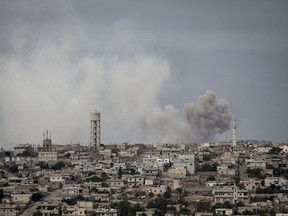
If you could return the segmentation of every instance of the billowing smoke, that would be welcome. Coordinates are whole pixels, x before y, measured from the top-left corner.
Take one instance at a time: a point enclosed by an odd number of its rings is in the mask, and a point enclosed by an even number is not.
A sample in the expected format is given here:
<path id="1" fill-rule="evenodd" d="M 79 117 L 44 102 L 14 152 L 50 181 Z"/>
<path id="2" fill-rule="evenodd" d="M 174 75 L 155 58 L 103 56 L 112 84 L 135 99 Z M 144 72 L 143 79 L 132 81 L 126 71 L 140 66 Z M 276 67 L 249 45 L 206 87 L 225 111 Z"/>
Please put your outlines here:
<path id="1" fill-rule="evenodd" d="M 224 99 L 217 99 L 215 93 L 211 91 L 207 91 L 205 94 L 199 97 L 197 103 L 193 104 L 194 103 L 186 104 L 184 107 L 184 114 L 185 118 L 188 122 L 191 127 L 194 134 L 196 140 L 201 141 L 212 141 L 215 139 L 215 135 L 223 133 L 230 128 L 230 124 L 232 117 L 232 115 L 230 111 L 228 102 Z"/>
<path id="2" fill-rule="evenodd" d="M 140 30 L 132 20 L 113 18 L 108 22 L 103 23 L 96 18 L 92 20 L 75 15 L 77 7 L 69 4 L 60 6 L 56 6 L 48 1 L 44 4 L 34 4 L 30 8 L 25 1 L 10 5 L 7 0 L 8 8 L 13 8 L 13 13 L 0 13 L 6 15 L 3 19 L 0 36 L 0 147 L 12 147 L 19 143 L 27 143 L 38 144 L 42 142 L 42 132 L 48 130 L 52 132 L 52 139 L 54 143 L 65 144 L 78 141 L 82 144 L 87 145 L 90 137 L 89 114 L 96 109 L 101 113 L 101 139 L 102 143 L 131 142 L 177 142 L 175 141 L 187 142 L 212 140 L 216 134 L 223 133 L 229 126 L 231 115 L 227 101 L 217 99 L 214 93 L 208 92 L 194 104 L 187 104 L 182 110 L 169 105 L 162 109 L 160 102 L 161 94 L 166 91 L 172 74 L 169 60 L 164 56 L 152 51 L 154 36 L 152 32 Z M 47 14 L 47 7 L 49 16 L 41 16 Z"/>
<path id="3" fill-rule="evenodd" d="M 232 117 L 228 102 L 224 99 L 218 99 L 213 91 L 207 91 L 205 94 L 199 97 L 196 103 L 185 104 L 183 109 L 179 110 L 172 106 L 171 105 L 165 106 L 163 110 L 158 109 L 153 112 L 151 116 L 148 117 L 147 122 L 150 128 L 150 135 L 157 138 L 163 142 L 174 142 L 178 141 L 187 143 L 192 142 L 206 142 L 215 141 L 216 135 L 223 133 L 230 128 L 230 124 Z"/>

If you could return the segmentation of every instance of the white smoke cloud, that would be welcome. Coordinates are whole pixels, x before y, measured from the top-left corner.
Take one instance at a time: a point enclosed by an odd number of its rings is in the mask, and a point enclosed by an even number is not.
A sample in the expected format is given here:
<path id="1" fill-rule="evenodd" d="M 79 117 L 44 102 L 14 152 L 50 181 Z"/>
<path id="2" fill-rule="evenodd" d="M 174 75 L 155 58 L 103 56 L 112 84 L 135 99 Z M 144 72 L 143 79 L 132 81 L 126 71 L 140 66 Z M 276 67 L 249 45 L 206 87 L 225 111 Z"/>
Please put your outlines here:
<path id="1" fill-rule="evenodd" d="M 103 143 L 122 142 L 174 142 L 178 140 L 182 142 L 193 142 L 213 139 L 215 135 L 228 129 L 229 118 L 230 114 L 228 103 L 217 99 L 214 93 L 207 93 L 214 96 L 209 108 L 199 100 L 195 105 L 191 104 L 186 105 L 182 110 L 169 105 L 162 109 L 159 100 L 161 94 L 169 80 L 171 72 L 169 62 L 163 57 L 149 51 L 150 42 L 154 39 L 152 33 L 140 31 L 132 22 L 125 20 L 117 20 L 106 25 L 98 23 L 87 24 L 78 17 L 67 16 L 64 20 L 59 17 L 59 23 L 48 19 L 39 23 L 35 20 L 26 22 L 19 19 L 12 20 L 12 25 L 6 25 L 5 34 L 0 34 L 9 44 L 9 49 L 0 54 L 0 146 L 11 147 L 19 143 L 42 143 L 42 131 L 48 130 L 52 132 L 52 140 L 56 143 L 65 144 L 71 141 L 87 145 L 89 140 L 89 112 L 96 110 L 101 112 L 101 137 Z M 222 123 L 221 115 L 226 117 Z M 39 11 L 45 12 L 45 6 Z M 216 122 L 209 122 L 212 117 Z"/>
<path id="2" fill-rule="evenodd" d="M 50 129 L 55 142 L 60 143 L 66 143 L 72 140 L 87 144 L 89 137 L 89 112 L 98 109 L 102 114 L 102 121 L 103 141 L 118 141 L 135 140 L 143 135 L 141 129 L 142 122 L 158 105 L 158 97 L 163 85 L 169 76 L 169 67 L 166 61 L 155 56 L 141 55 L 120 59 L 116 56 L 102 57 L 85 56 L 74 62 L 67 57 L 67 52 L 54 44 L 50 44 L 47 46 L 38 48 L 25 57 L 14 56 L 7 59 L 2 59 L 2 72 L 0 76 L 1 106 L 1 141 L 9 145 L 26 142 L 40 143 L 43 130 Z"/>

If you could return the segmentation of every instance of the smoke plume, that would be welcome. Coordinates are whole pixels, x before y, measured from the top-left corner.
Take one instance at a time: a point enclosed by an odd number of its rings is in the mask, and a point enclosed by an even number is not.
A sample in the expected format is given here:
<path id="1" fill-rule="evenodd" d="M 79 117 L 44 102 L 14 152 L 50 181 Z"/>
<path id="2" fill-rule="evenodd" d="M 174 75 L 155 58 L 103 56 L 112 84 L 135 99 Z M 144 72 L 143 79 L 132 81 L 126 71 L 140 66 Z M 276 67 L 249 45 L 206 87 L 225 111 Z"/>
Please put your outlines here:
<path id="1" fill-rule="evenodd" d="M 230 124 L 232 117 L 232 115 L 230 111 L 228 102 L 224 99 L 217 99 L 215 93 L 211 91 L 207 91 L 204 95 L 200 96 L 195 104 L 191 103 L 184 106 L 184 114 L 185 118 L 188 122 L 195 136 L 196 140 L 203 141 L 211 141 L 215 139 L 215 135 L 224 133 L 226 130 L 230 129 Z"/>
<path id="2" fill-rule="evenodd" d="M 228 104 L 225 100 L 218 100 L 213 92 L 208 92 L 194 104 L 186 104 L 182 110 L 170 105 L 162 107 L 160 102 L 161 94 L 166 91 L 171 77 L 171 68 L 170 63 L 165 56 L 153 52 L 153 41 L 156 36 L 151 32 L 140 29 L 134 22 L 126 19 L 114 18 L 104 23 L 96 19 L 92 20 L 75 15 L 78 7 L 67 4 L 49 11 L 49 16 L 41 16 L 47 13 L 47 7 L 54 8 L 54 4 L 48 2 L 44 4 L 33 4 L 35 9 L 23 1 L 10 5 L 7 0 L 8 8 L 13 8 L 13 12 L 9 17 L 9 9 L 3 25 L 0 36 L 0 146 L 11 148 L 19 143 L 27 143 L 38 144 L 42 142 L 42 132 L 48 129 L 52 134 L 53 142 L 59 144 L 75 143 L 79 141 L 82 145 L 87 145 L 89 141 L 90 122 L 89 113 L 96 110 L 101 112 L 101 142 L 106 143 L 129 142 L 174 142 L 178 141 L 187 142 L 212 140 L 217 134 L 222 133 L 229 128 L 231 117 Z M 18 17 L 14 17 L 14 11 L 18 13 Z"/>
<path id="3" fill-rule="evenodd" d="M 232 117 L 228 102 L 224 99 L 218 99 L 213 91 L 207 91 L 205 94 L 199 97 L 196 103 L 191 103 L 185 104 L 183 109 L 179 110 L 172 106 L 171 105 L 165 106 L 163 110 L 157 109 L 146 119 L 150 129 L 149 132 L 153 137 L 156 137 L 163 142 L 175 142 L 177 141 L 186 143 L 197 142 L 206 142 L 215 141 L 216 135 L 223 133 L 230 128 L 230 124 Z"/>

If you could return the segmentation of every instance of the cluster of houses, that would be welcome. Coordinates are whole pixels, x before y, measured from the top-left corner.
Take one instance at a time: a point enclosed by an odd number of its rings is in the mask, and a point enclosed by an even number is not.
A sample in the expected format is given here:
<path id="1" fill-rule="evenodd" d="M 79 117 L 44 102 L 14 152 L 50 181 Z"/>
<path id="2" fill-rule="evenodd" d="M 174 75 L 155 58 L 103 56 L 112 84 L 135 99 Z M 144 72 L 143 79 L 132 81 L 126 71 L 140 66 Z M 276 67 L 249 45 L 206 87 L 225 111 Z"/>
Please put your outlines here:
<path id="1" fill-rule="evenodd" d="M 199 216 L 214 215 L 274 215 L 281 216 L 288 215 L 288 174 L 287 145 L 271 143 L 261 143 L 254 141 L 239 142 L 236 147 L 232 147 L 230 142 L 195 144 L 159 144 L 155 146 L 148 144 L 126 144 L 102 145 L 97 149 L 93 149 L 76 144 L 66 145 L 52 145 L 51 139 L 45 138 L 41 147 L 28 144 L 18 144 L 12 151 L 1 150 L 0 175 L 0 215 L 6 216 L 27 215 L 38 215 L 49 216 L 53 215 L 74 216 L 106 216 L 129 215 L 146 216 L 159 215 L 195 215 Z M 128 203 L 128 207 L 121 207 Z M 125 212 L 129 207 L 129 213 Z"/>

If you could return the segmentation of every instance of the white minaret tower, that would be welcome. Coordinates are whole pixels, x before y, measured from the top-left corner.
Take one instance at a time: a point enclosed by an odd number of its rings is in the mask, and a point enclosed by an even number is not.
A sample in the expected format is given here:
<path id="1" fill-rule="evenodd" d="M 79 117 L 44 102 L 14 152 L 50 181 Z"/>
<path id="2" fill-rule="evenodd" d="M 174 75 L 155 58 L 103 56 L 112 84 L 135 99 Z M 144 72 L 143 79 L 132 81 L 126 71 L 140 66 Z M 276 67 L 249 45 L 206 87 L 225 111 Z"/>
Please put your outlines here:
<path id="1" fill-rule="evenodd" d="M 236 132 L 237 126 L 236 121 L 236 117 L 233 117 L 232 128 L 232 146 L 235 147 L 236 145 Z"/>
<path id="2" fill-rule="evenodd" d="M 91 127 L 90 136 L 90 142 L 91 148 L 98 149 L 100 145 L 100 113 L 96 111 L 90 113 L 90 123 Z"/>

